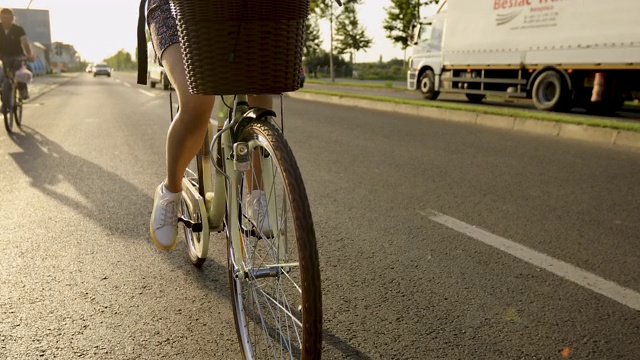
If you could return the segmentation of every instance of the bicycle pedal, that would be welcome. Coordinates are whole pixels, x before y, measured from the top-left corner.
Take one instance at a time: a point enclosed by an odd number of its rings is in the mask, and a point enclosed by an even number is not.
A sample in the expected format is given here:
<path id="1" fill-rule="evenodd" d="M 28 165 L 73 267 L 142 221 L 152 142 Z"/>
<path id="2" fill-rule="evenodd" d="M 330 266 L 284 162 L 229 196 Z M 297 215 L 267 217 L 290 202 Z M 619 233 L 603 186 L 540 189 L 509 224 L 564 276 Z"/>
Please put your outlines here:
<path id="1" fill-rule="evenodd" d="M 189 219 L 182 217 L 180 217 L 177 221 L 181 222 L 188 228 L 194 232 L 202 232 L 203 230 L 203 226 L 201 222 L 194 222 Z"/>

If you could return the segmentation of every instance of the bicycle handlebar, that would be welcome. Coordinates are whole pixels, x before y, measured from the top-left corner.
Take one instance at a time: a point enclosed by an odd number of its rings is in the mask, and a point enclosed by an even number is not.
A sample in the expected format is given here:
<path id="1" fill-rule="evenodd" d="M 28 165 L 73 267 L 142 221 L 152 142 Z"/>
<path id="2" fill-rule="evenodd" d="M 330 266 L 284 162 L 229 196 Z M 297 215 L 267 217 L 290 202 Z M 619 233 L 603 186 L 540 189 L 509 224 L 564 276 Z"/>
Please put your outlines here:
<path id="1" fill-rule="evenodd" d="M 18 56 L 4 56 L 0 55 L 0 71 L 4 73 L 7 78 L 12 79 L 14 74 L 18 68 L 22 65 L 22 62 L 26 60 L 26 56 L 22 55 Z"/>

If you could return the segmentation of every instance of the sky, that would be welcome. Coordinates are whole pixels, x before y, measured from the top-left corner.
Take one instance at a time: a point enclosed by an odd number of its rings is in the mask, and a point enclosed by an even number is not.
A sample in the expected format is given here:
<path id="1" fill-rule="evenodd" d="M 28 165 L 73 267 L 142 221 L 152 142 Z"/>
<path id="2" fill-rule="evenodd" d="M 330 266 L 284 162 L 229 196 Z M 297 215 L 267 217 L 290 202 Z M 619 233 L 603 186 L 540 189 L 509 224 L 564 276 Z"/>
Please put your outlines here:
<path id="1" fill-rule="evenodd" d="M 50 16 L 52 41 L 58 41 L 73 45 L 83 59 L 92 62 L 98 62 L 115 54 L 118 50 L 123 49 L 129 52 L 135 57 L 137 20 L 139 0 L 2 0 L 1 7 L 26 8 L 31 1 L 31 9 L 49 9 Z M 401 59 L 403 55 L 402 49 L 386 38 L 382 25 L 386 15 L 384 8 L 390 6 L 390 0 L 364 0 L 358 9 L 360 22 L 365 28 L 368 35 L 373 38 L 373 46 L 365 52 L 358 52 L 355 59 L 359 62 L 367 62 L 378 61 L 381 55 L 385 62 L 393 58 Z M 321 21 L 320 26 L 324 42 L 324 49 L 329 50 L 329 26 L 328 21 Z"/>

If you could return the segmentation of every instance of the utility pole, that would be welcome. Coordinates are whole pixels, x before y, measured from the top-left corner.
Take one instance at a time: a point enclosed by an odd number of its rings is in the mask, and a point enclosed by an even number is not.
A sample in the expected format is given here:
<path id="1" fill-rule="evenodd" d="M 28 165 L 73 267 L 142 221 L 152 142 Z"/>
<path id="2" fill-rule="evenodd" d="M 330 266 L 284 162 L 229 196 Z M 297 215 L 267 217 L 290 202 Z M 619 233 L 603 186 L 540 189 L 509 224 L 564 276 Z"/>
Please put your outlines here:
<path id="1" fill-rule="evenodd" d="M 330 60 L 330 78 L 331 82 L 335 82 L 334 72 L 333 59 L 333 46 L 334 41 L 333 36 L 334 36 L 333 29 L 333 19 L 334 15 L 333 10 L 333 0 L 330 0 L 330 14 L 329 18 L 330 22 Z"/>

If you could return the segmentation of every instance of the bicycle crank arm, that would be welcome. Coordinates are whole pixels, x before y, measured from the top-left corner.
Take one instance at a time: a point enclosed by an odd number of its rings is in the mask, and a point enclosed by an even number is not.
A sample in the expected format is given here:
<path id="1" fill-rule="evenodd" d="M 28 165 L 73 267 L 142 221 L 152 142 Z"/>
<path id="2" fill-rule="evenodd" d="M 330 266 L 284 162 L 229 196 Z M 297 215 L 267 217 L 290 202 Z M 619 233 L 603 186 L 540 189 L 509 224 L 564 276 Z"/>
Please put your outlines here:
<path id="1" fill-rule="evenodd" d="M 177 221 L 181 222 L 188 228 L 194 232 L 201 232 L 203 231 L 203 227 L 202 222 L 194 222 L 190 220 L 183 217 L 181 217 Z"/>

